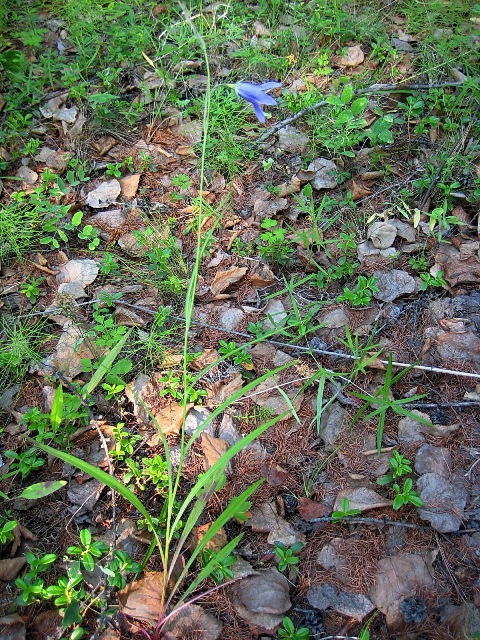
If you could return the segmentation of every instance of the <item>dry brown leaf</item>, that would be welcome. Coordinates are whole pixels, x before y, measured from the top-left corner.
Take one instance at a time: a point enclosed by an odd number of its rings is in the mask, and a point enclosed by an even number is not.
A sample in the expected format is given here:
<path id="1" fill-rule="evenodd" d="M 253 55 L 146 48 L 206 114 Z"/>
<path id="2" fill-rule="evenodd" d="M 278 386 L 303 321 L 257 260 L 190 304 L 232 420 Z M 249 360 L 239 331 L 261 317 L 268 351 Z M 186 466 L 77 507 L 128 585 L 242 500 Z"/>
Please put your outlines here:
<path id="1" fill-rule="evenodd" d="M 223 626 L 213 615 L 207 612 L 200 606 L 190 604 L 180 610 L 171 618 L 167 622 L 162 628 L 162 637 L 165 640 L 182 640 L 186 638 L 194 638 L 197 640 L 217 640 L 220 636 Z"/>
<path id="2" fill-rule="evenodd" d="M 450 285 L 454 286 L 458 284 L 473 283 L 477 284 L 480 283 L 480 265 L 479 252 L 480 244 L 478 241 L 461 243 L 460 250 L 449 244 L 441 244 L 435 256 L 435 261 L 441 268 L 445 278 Z"/>
<path id="3" fill-rule="evenodd" d="M 210 469 L 227 450 L 228 450 L 229 446 L 227 441 L 221 438 L 214 437 L 204 432 L 202 433 L 201 442 L 204 458 L 205 471 L 206 470 Z"/>
<path id="4" fill-rule="evenodd" d="M 123 614 L 138 620 L 144 620 L 153 623 L 157 622 L 162 611 L 162 594 L 164 586 L 164 579 L 163 572 L 148 572 L 139 580 L 133 581 L 122 590 L 118 592 L 118 597 L 120 608 Z"/>
<path id="5" fill-rule="evenodd" d="M 189 538 L 189 545 L 190 549 L 195 549 L 208 532 L 213 523 L 210 522 L 194 528 Z M 224 529 L 222 527 L 206 544 L 205 548 L 210 549 L 216 552 L 220 551 L 228 543 L 228 539 Z"/>
<path id="6" fill-rule="evenodd" d="M 267 541 L 270 545 L 276 542 L 281 542 L 286 546 L 290 546 L 296 542 L 304 542 L 304 536 L 294 529 L 295 528 L 277 514 L 277 510 L 275 504 L 271 502 L 266 502 L 258 506 L 252 507 L 251 512 L 251 518 L 246 522 L 246 526 L 252 527 L 252 531 L 269 533 Z"/>
<path id="7" fill-rule="evenodd" d="M 298 511 L 303 519 L 308 521 L 317 518 L 321 518 L 327 515 L 332 511 L 331 507 L 319 502 L 317 502 L 305 497 L 300 497 L 298 500 Z"/>
<path id="8" fill-rule="evenodd" d="M 34 541 L 38 538 L 28 529 L 21 524 L 19 522 L 13 531 L 14 539 L 11 550 L 10 557 L 14 557 L 17 551 L 20 546 L 22 539 L 27 540 Z"/>
<path id="9" fill-rule="evenodd" d="M 241 373 L 235 373 L 229 382 L 226 384 L 222 381 L 215 382 L 210 389 L 208 396 L 209 401 L 220 405 L 228 399 L 243 386 L 244 382 Z"/>
<path id="10" fill-rule="evenodd" d="M 352 199 L 355 201 L 360 199 L 372 193 L 371 189 L 367 188 L 364 184 L 358 181 L 352 180 L 352 187 L 353 185 L 352 194 Z"/>
<path id="11" fill-rule="evenodd" d="M 215 277 L 210 286 L 211 294 L 216 295 L 224 291 L 243 278 L 247 271 L 247 267 L 233 267 L 233 268 L 223 271 L 218 272 Z"/>
<path id="12" fill-rule="evenodd" d="M 139 186 L 140 174 L 134 174 L 123 177 L 119 180 L 120 184 L 121 191 L 121 195 L 128 199 L 133 198 L 136 194 Z"/>
<path id="13" fill-rule="evenodd" d="M 262 474 L 270 485 L 274 487 L 278 487 L 282 486 L 290 475 L 291 474 L 282 467 L 272 460 L 269 460 L 262 465 Z"/>
<path id="14" fill-rule="evenodd" d="M 183 419 L 184 416 L 193 405 L 190 402 L 185 408 L 180 404 L 171 400 L 168 405 L 155 414 L 155 419 L 154 423 L 165 435 L 170 434 L 178 434 L 180 431 Z M 160 434 L 155 434 L 149 439 L 148 444 L 154 446 L 161 442 Z"/>
<path id="15" fill-rule="evenodd" d="M 196 157 L 195 151 L 194 150 L 194 146 L 190 145 L 181 145 L 176 148 L 176 153 L 181 156 L 184 157 Z"/>
<path id="16" fill-rule="evenodd" d="M 197 372 L 212 364 L 218 360 L 220 356 L 217 350 L 213 349 L 205 349 L 203 353 L 188 364 L 189 368 Z M 216 366 L 210 371 L 214 372 L 216 370 Z"/>
<path id="17" fill-rule="evenodd" d="M 24 565 L 26 561 L 25 557 L 21 556 L 22 557 L 4 559 L 0 560 L 0 581 L 10 581 L 15 579 L 17 575 Z"/>
<path id="18" fill-rule="evenodd" d="M 347 498 L 349 501 L 349 509 L 358 509 L 363 512 L 373 509 L 392 506 L 392 501 L 384 498 L 373 490 L 363 487 L 354 489 L 348 489 L 340 490 L 335 500 L 334 511 L 342 509 L 342 499 Z"/>

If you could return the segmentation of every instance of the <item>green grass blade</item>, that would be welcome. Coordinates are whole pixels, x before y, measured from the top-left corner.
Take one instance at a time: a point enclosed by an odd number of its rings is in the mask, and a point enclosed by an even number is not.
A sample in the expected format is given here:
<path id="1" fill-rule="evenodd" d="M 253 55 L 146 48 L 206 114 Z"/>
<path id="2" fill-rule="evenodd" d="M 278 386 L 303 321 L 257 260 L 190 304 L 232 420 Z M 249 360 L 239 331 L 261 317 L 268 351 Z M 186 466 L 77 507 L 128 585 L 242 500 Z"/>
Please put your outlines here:
<path id="1" fill-rule="evenodd" d="M 98 480 L 107 486 L 112 490 L 116 491 L 142 514 L 155 533 L 154 524 L 148 511 L 144 505 L 131 490 L 126 487 L 119 480 L 100 469 L 83 460 L 63 451 L 59 451 L 49 446 L 29 438 L 27 439 L 36 447 L 53 456 L 58 458 L 88 474 L 92 477 Z M 162 550 L 160 541 L 154 532 L 159 548 L 161 554 Z"/>
<path id="2" fill-rule="evenodd" d="M 117 344 L 107 355 L 102 362 L 98 364 L 95 372 L 89 382 L 85 385 L 83 397 L 92 393 L 104 377 L 108 373 L 112 366 L 114 361 L 122 349 L 131 333 L 131 328 L 120 340 Z"/>

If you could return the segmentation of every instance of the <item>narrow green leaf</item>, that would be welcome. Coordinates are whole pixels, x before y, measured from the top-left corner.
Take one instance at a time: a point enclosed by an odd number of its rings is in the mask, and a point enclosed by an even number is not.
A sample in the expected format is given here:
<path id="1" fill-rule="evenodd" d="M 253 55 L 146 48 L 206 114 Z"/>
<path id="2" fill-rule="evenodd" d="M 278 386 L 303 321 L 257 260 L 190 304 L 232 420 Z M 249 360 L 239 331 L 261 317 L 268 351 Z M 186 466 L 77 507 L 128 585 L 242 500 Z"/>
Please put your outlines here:
<path id="1" fill-rule="evenodd" d="M 134 506 L 144 517 L 154 532 L 155 526 L 148 511 L 144 505 L 131 490 L 126 487 L 119 480 L 100 469 L 83 460 L 63 451 L 59 451 L 51 447 L 27 437 L 27 440 L 43 451 L 68 463 L 93 477 L 103 483 L 111 489 L 117 491 L 120 495 Z M 163 548 L 157 535 L 154 533 L 161 554 L 163 555 Z"/>
<path id="2" fill-rule="evenodd" d="M 98 365 L 97 369 L 88 383 L 85 387 L 84 396 L 91 394 L 100 383 L 104 376 L 108 374 L 114 361 L 120 352 L 127 340 L 131 332 L 131 329 L 125 333 L 117 344 Z"/>
<path id="3" fill-rule="evenodd" d="M 67 482 L 62 480 L 57 481 L 47 481 L 38 483 L 31 485 L 25 489 L 19 496 L 21 498 L 35 500 L 42 498 L 53 493 L 61 488 L 67 484 Z"/>
<path id="4" fill-rule="evenodd" d="M 341 95 L 341 101 L 342 101 L 344 105 L 346 105 L 350 103 L 353 97 L 354 93 L 353 87 L 350 83 L 344 87 L 344 88 Z"/>
<path id="5" fill-rule="evenodd" d="M 50 420 L 53 432 L 56 432 L 62 421 L 63 417 L 63 388 L 61 384 L 60 384 L 56 392 L 53 400 L 52 407 L 50 414 Z"/>

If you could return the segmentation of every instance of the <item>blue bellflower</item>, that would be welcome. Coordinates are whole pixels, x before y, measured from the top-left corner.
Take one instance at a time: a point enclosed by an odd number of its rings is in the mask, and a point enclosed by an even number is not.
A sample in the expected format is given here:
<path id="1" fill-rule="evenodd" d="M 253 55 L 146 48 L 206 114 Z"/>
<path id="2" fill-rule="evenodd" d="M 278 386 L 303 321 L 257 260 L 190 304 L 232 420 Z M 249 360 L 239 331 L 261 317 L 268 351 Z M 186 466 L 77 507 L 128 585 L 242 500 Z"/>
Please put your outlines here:
<path id="1" fill-rule="evenodd" d="M 283 84 L 276 82 L 270 81 L 259 85 L 246 82 L 240 82 L 235 85 L 235 90 L 238 96 L 251 103 L 253 106 L 257 117 L 260 122 L 265 123 L 266 117 L 260 105 L 267 105 L 276 106 L 278 101 L 265 92 L 271 89 L 281 87 Z"/>

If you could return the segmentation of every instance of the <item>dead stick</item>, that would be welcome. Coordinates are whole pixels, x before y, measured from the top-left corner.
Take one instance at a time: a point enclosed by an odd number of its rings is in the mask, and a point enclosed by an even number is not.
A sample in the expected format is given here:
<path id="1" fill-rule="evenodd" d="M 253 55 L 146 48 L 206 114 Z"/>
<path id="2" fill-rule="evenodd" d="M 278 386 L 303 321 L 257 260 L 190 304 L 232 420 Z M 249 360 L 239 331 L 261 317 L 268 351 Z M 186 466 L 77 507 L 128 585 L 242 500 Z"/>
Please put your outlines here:
<path id="1" fill-rule="evenodd" d="M 313 354 L 324 355 L 329 357 L 357 361 L 361 359 L 360 357 L 348 354 L 334 352 L 285 343 L 277 340 L 265 339 L 265 342 L 285 349 L 293 349 L 296 351 L 312 355 Z M 424 365 L 414 365 L 407 363 L 393 361 L 391 364 L 396 367 L 405 368 L 427 372 L 449 375 L 453 375 L 480 380 L 480 373 L 475 373 Z M 246 338 L 251 341 L 253 337 L 249 334 L 212 325 L 198 321 L 192 319 L 192 323 L 202 327 L 214 330 L 221 333 L 226 333 Z M 149 308 L 139 305 L 128 303 L 124 301 L 118 301 L 119 305 L 135 309 L 141 311 L 150 315 L 155 316 L 157 312 Z M 62 311 L 59 309 L 51 309 L 46 312 L 40 312 L 31 314 L 29 316 L 51 314 Z M 78 304 L 78 306 L 84 306 L 102 302 L 100 299 L 94 300 Z M 169 315 L 170 318 L 178 321 L 185 322 L 185 318 L 174 315 Z M 388 360 L 380 360 L 379 362 L 384 365 L 388 365 Z"/>
<path id="2" fill-rule="evenodd" d="M 367 93 L 388 92 L 410 92 L 418 90 L 427 90 L 431 88 L 439 88 L 461 86 L 464 82 L 446 82 L 448 83 L 430 84 L 374 84 L 369 87 L 354 91 L 354 95 L 362 95 Z M 326 105 L 328 100 L 323 100 L 305 108 L 275 125 L 257 139 L 255 143 L 260 144 L 273 135 L 278 131 L 301 118 L 301 117 Z"/>

